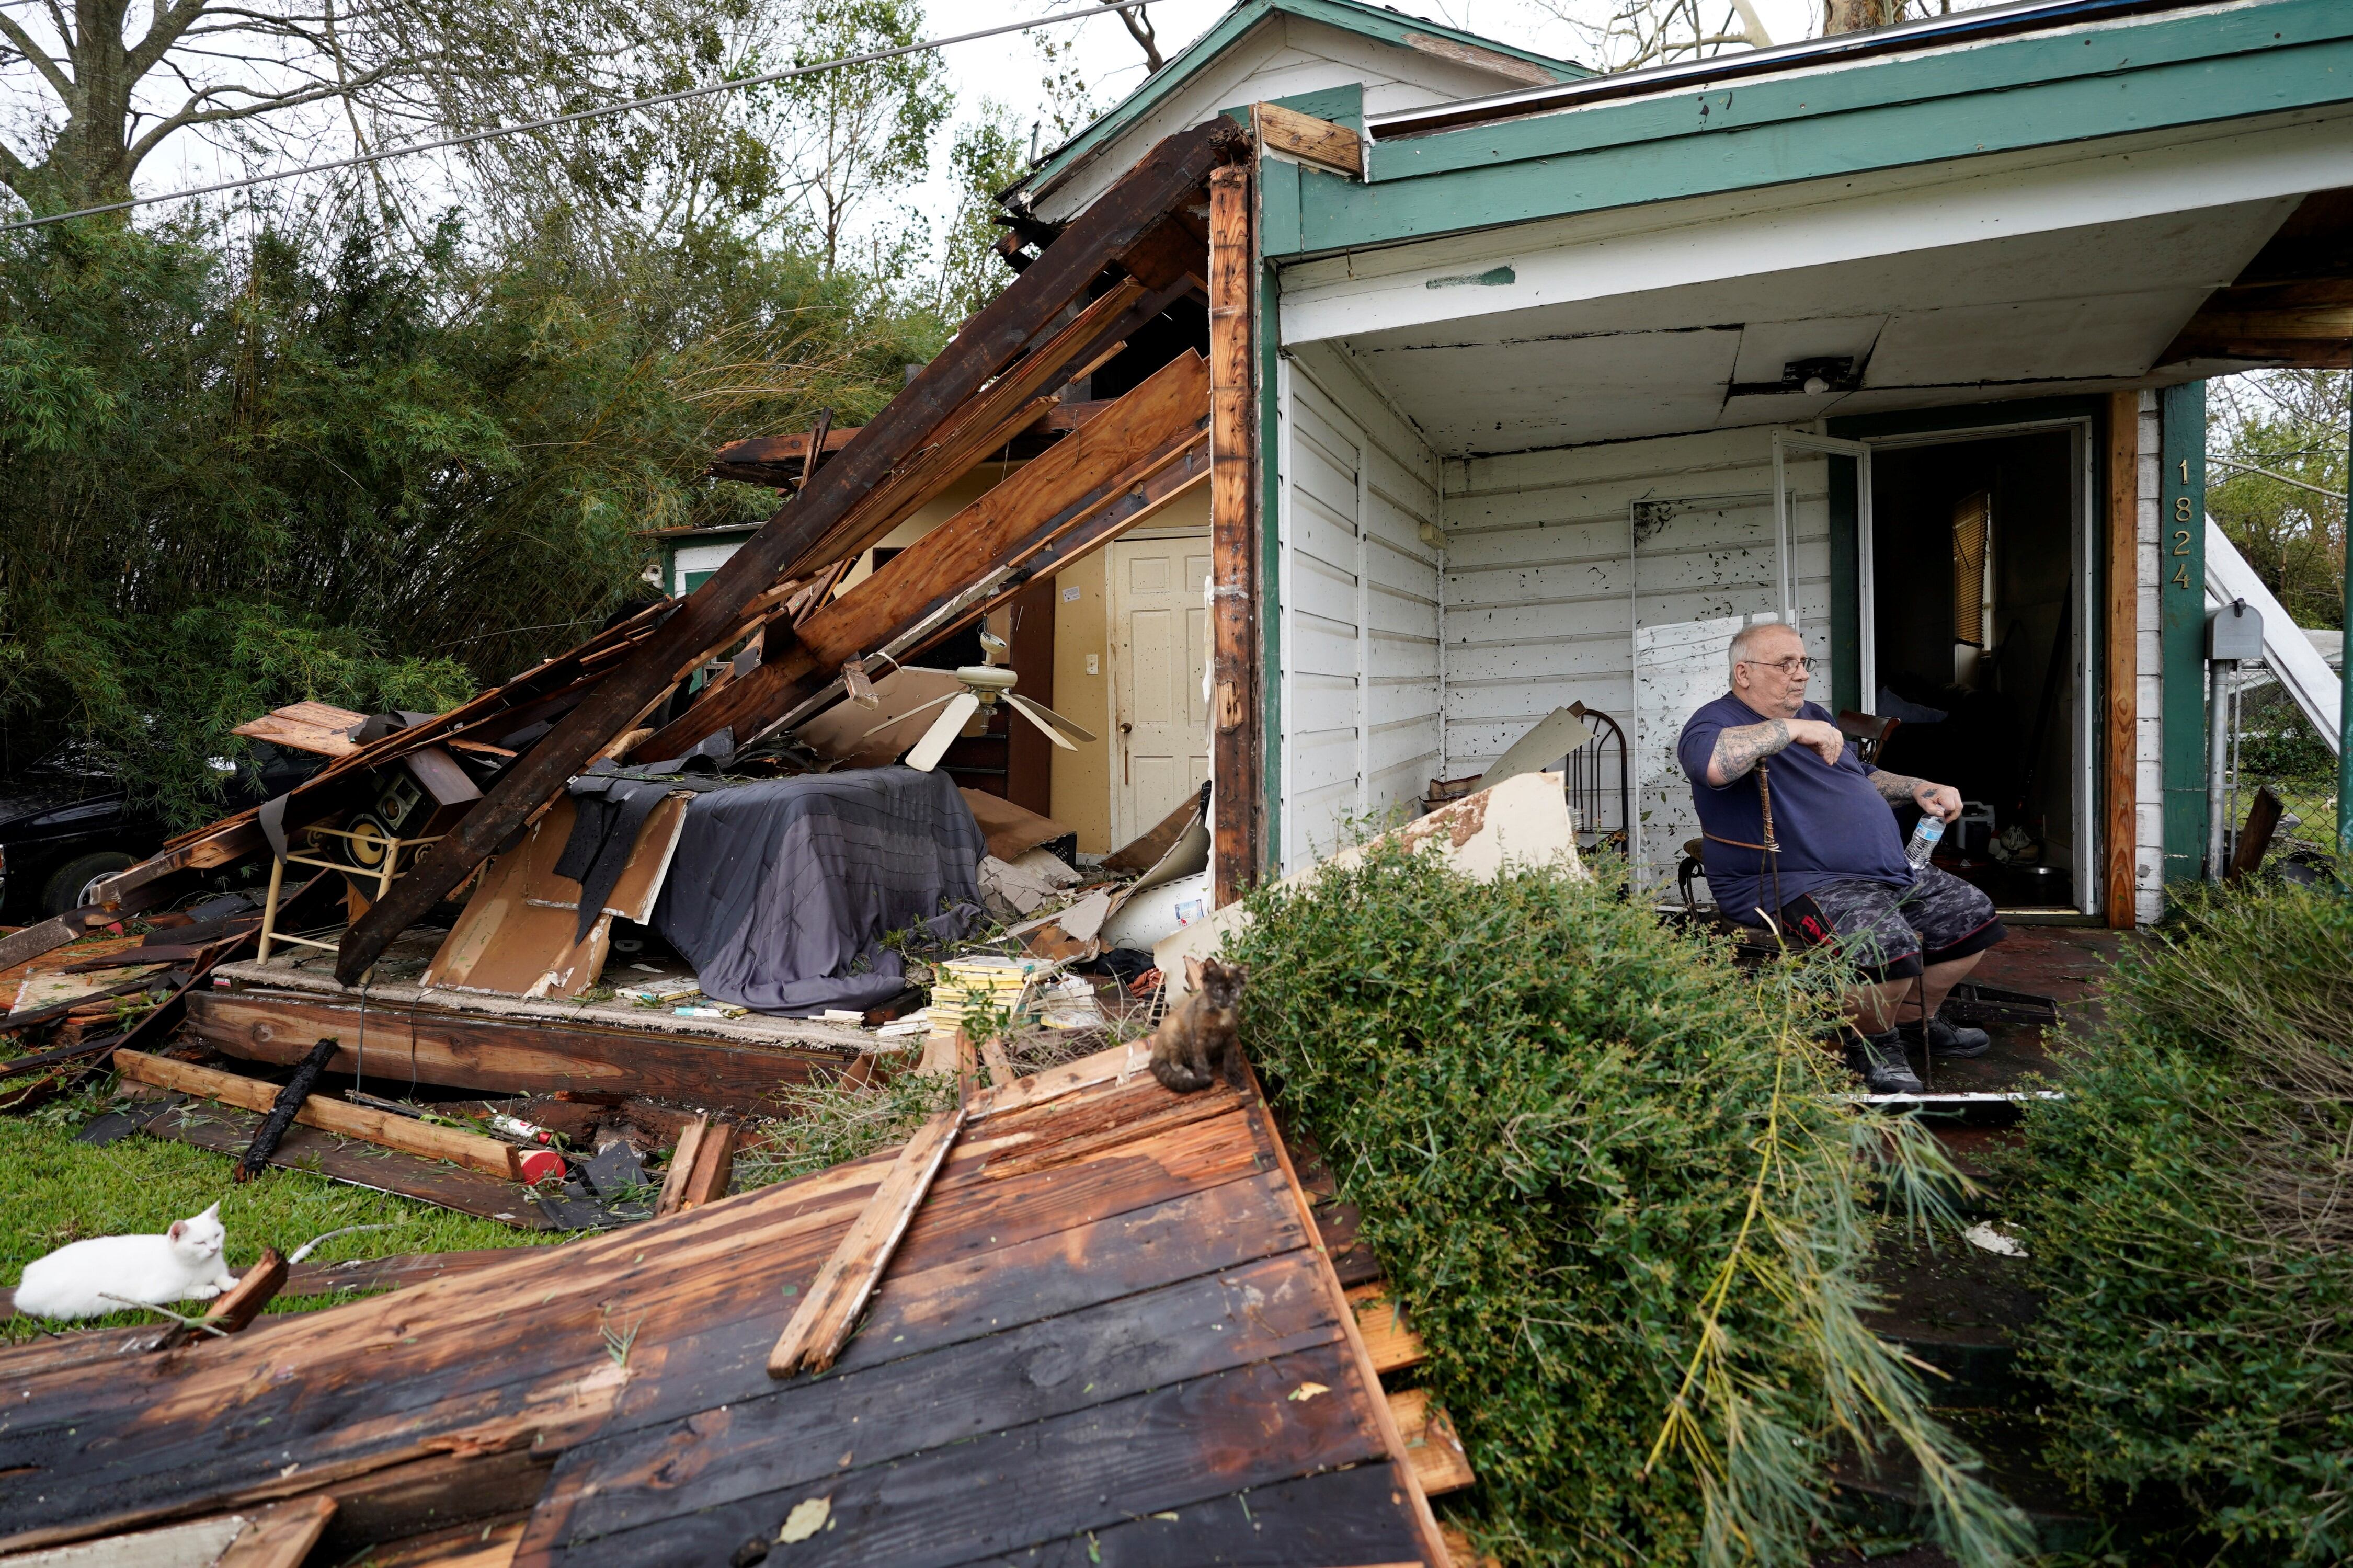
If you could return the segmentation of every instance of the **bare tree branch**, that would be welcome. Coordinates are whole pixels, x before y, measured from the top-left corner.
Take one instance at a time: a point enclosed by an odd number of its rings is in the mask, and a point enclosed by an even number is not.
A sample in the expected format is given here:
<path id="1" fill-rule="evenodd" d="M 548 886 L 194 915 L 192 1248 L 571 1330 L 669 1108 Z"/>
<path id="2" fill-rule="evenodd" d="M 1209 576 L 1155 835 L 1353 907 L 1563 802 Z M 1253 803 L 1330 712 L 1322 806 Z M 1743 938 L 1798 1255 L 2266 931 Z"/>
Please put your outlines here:
<path id="1" fill-rule="evenodd" d="M 0 11 L 0 37 L 5 37 L 35 68 L 60 97 L 71 100 L 73 82 L 61 65 L 37 46 L 29 34 L 17 23 Z"/>
<path id="2" fill-rule="evenodd" d="M 1146 7 L 1139 6 L 1116 13 L 1132 37 L 1145 52 L 1148 74 L 1156 73 L 1164 68 L 1165 62 L 1157 45 L 1155 29 L 1146 16 Z M 1113 0 L 1099 0 L 1101 4 L 1111 5 Z"/>

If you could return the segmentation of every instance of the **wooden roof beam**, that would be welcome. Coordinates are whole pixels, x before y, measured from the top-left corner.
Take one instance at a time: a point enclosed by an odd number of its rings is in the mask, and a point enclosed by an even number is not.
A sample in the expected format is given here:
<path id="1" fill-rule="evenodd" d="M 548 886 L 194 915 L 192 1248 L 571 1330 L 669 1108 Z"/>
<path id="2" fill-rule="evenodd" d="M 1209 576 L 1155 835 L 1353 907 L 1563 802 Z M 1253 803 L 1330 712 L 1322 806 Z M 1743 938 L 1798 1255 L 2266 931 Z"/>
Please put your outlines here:
<path id="1" fill-rule="evenodd" d="M 1249 153 L 1241 129 L 1220 117 L 1162 141 L 1084 213 L 997 299 L 967 321 L 948 346 L 755 534 L 524 758 L 509 769 L 484 798 L 343 935 L 335 972 L 342 984 L 355 984 L 397 935 L 424 916 L 673 680 L 676 668 L 730 626 L 753 600 L 802 562 L 828 564 L 853 536 L 844 526 L 873 492 L 940 440 L 943 429 L 1035 347 L 1065 306 L 1179 204 L 1188 202 L 1212 172 Z"/>

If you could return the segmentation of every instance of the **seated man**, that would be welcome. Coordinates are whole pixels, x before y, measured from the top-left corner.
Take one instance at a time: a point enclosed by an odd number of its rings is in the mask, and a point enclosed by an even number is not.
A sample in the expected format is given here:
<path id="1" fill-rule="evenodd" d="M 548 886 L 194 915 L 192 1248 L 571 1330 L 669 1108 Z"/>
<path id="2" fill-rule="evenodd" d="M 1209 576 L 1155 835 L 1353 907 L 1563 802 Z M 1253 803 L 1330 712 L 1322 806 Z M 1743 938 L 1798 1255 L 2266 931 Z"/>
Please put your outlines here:
<path id="1" fill-rule="evenodd" d="M 1792 627 L 1768 623 L 1746 627 L 1730 643 L 1731 692 L 1700 708 L 1687 721 L 1677 746 L 1704 829 L 1705 874 L 1719 908 L 1747 925 L 1774 927 L 1795 945 L 1836 939 L 1855 964 L 1862 982 L 1846 996 L 1846 1016 L 1859 1032 L 1847 1045 L 1848 1059 L 1873 1092 L 1917 1092 L 1921 1086 L 1907 1063 L 1905 1037 L 1939 1057 L 1975 1056 L 1989 1043 L 1983 1030 L 1956 1029 L 1936 1016 L 1947 993 L 2006 932 L 1984 892 L 1933 866 L 1913 871 L 1892 808 L 1908 801 L 1947 823 L 1960 814 L 1962 800 L 1950 787 L 1877 770 L 1853 757 L 1827 710 L 1804 700 L 1812 662 Z M 1899 1027 L 1899 1013 L 1915 1020 Z"/>

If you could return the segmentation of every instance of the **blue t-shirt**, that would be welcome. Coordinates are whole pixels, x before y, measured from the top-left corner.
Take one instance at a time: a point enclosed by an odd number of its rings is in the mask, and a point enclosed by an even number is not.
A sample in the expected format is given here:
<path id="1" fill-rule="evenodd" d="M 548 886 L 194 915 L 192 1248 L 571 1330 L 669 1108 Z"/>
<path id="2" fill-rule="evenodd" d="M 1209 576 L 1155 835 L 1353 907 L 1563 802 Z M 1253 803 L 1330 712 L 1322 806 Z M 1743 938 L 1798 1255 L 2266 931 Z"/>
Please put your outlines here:
<path id="1" fill-rule="evenodd" d="M 1851 743 L 1831 766 L 1810 748 L 1794 743 L 1766 760 L 1778 851 L 1778 899 L 1785 901 L 1826 882 L 1857 878 L 1906 888 L 1915 880 L 1890 804 L 1879 795 Z M 1697 815 L 1707 836 L 1703 855 L 1709 886 L 1720 909 L 1746 923 L 1757 924 L 1757 909 L 1776 906 L 1775 879 L 1763 876 L 1765 855 L 1716 840 L 1762 844 L 1762 813 L 1754 770 L 1720 788 L 1709 784 L 1705 773 L 1721 731 L 1764 722 L 1766 718 L 1729 694 L 1699 708 L 1683 727 L 1678 744 L 1678 757 L 1692 784 Z M 1802 704 L 1798 718 L 1831 722 L 1831 713 L 1816 703 Z"/>

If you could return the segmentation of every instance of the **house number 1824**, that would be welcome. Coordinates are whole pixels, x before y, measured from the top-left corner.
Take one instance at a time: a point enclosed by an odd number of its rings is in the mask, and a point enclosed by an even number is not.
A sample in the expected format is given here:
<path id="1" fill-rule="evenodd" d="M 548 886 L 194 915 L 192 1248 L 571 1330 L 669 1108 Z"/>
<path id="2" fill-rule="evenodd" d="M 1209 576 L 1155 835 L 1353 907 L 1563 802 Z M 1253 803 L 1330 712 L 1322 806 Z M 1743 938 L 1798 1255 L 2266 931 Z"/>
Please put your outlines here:
<path id="1" fill-rule="evenodd" d="M 2193 534 L 2189 527 L 2176 527 L 2171 531 L 2171 555 L 2175 557 L 2190 557 Z M 2187 493 L 2173 498 L 2172 521 L 2177 524 L 2195 524 L 2195 516 L 2192 500 Z M 2189 574 L 2189 563 L 2186 559 L 2179 562 L 2168 580 L 2169 585 L 2187 590 L 2194 588 Z M 2188 485 L 2189 478 L 2188 459 L 2182 458 L 2179 461 L 2181 483 Z"/>

